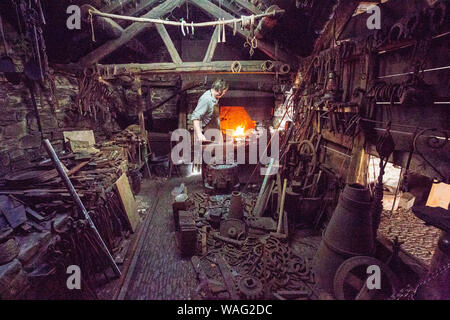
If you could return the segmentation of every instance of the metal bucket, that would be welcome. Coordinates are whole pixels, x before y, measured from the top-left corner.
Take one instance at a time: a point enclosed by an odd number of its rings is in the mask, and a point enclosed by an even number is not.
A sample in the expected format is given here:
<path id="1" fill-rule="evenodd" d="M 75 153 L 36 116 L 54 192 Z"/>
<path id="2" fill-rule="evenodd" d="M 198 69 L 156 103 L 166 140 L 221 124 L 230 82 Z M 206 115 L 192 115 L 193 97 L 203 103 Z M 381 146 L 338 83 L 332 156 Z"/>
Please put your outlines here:
<path id="1" fill-rule="evenodd" d="M 181 177 L 189 177 L 193 172 L 193 165 L 192 163 L 190 164 L 180 164 L 178 165 L 179 173 Z"/>
<path id="2" fill-rule="evenodd" d="M 351 257 L 361 255 L 369 256 L 373 255 L 375 249 L 375 245 L 372 228 L 372 219 L 370 214 L 371 198 L 369 190 L 358 184 L 354 184 L 346 186 L 339 199 L 338 204 L 323 236 L 318 252 L 317 265 L 315 269 L 319 287 L 328 292 L 331 293 L 333 289 L 333 281 L 336 270 L 345 260 Z"/>

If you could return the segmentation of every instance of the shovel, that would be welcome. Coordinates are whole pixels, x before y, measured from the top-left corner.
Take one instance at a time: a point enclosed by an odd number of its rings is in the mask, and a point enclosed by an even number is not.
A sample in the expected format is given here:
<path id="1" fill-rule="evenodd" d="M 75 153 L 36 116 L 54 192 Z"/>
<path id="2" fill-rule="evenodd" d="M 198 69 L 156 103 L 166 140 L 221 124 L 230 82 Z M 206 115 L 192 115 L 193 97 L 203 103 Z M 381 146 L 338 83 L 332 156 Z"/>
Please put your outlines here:
<path id="1" fill-rule="evenodd" d="M 5 55 L 0 58 L 0 72 L 6 73 L 5 74 L 5 76 L 9 82 L 15 85 L 17 85 L 20 81 L 20 77 L 18 73 L 16 71 L 15 66 L 12 59 L 8 54 L 8 48 L 5 37 L 4 33 L 2 19 L 0 15 L 0 30 L 2 37 L 3 43 L 5 50 Z"/>

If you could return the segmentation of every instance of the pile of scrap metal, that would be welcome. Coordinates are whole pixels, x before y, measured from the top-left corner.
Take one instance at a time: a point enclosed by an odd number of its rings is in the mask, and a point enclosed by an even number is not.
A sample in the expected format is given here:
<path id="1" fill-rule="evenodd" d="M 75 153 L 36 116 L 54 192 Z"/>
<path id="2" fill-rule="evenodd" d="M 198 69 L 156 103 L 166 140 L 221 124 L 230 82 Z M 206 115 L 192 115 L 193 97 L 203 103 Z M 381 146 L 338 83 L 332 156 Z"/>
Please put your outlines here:
<path id="1" fill-rule="evenodd" d="M 73 293 L 66 289 L 66 268 L 71 265 L 78 265 L 83 271 L 84 290 L 78 298 L 96 298 L 93 290 L 100 282 L 98 275 L 103 273 L 106 279 L 112 278 L 107 272 L 109 265 L 108 255 L 82 214 L 77 202 L 50 160 L 46 159 L 38 163 L 34 167 L 23 171 L 10 173 L 0 180 L 0 258 L 0 277 L 5 276 L 18 275 L 18 270 L 26 269 L 25 278 L 20 284 L 27 283 L 31 289 L 26 291 L 1 278 L 0 292 L 1 298 L 12 298 L 16 294 L 20 294 L 26 298 L 35 295 L 40 298 L 46 297 L 51 298 L 72 297 Z M 119 178 L 126 178 L 128 163 L 128 155 L 123 149 L 110 143 L 106 143 L 106 147 L 100 147 L 97 153 L 89 155 L 70 152 L 60 152 L 59 160 L 71 182 L 78 198 L 84 205 L 109 253 L 118 254 L 123 242 L 133 230 L 124 202 L 116 184 Z M 44 282 L 49 290 L 41 290 Z"/>
<path id="2" fill-rule="evenodd" d="M 138 170 L 142 168 L 146 162 L 146 160 L 150 154 L 150 147 L 144 133 L 144 135 L 140 133 L 140 127 L 137 125 L 130 125 L 124 130 L 113 136 L 111 140 L 101 144 L 103 150 L 108 147 L 115 148 L 120 147 L 127 156 L 129 169 L 130 167 L 133 169 Z"/>
<path id="3" fill-rule="evenodd" d="M 113 136 L 111 140 L 102 143 L 100 147 L 102 151 L 109 151 L 113 154 L 119 153 L 122 158 L 127 160 L 127 175 L 131 185 L 134 194 L 139 194 L 142 177 L 141 171 L 145 164 L 148 166 L 148 161 L 151 151 L 148 141 L 140 132 L 140 127 L 137 125 L 131 125 L 124 130 Z"/>
<path id="4" fill-rule="evenodd" d="M 312 261 L 292 251 L 288 245 L 271 234 L 259 235 L 249 233 L 243 241 L 231 243 L 227 241 L 225 237 L 221 238 L 216 237 L 213 232 L 213 237 L 208 236 L 207 243 L 211 249 L 204 255 L 200 257 L 194 256 L 191 260 L 198 278 L 201 283 L 198 289 L 200 297 L 207 299 L 245 299 L 249 300 L 266 299 L 296 299 L 301 300 L 314 299 L 316 296 L 314 292 L 315 279 L 311 269 Z"/>
<path id="5" fill-rule="evenodd" d="M 277 223 L 272 217 L 255 217 L 253 213 L 256 200 L 256 194 L 251 192 L 243 193 L 235 191 L 230 195 L 208 195 L 199 191 L 189 195 L 183 185 L 171 192 L 175 198 L 173 203 L 174 223 L 177 233 L 178 245 L 182 254 L 192 256 L 191 261 L 200 283 L 198 290 L 199 298 L 210 299 L 260 299 L 265 298 L 288 299 L 310 299 L 313 295 L 314 276 L 311 272 L 311 260 L 302 257 L 290 249 L 277 232 Z"/>

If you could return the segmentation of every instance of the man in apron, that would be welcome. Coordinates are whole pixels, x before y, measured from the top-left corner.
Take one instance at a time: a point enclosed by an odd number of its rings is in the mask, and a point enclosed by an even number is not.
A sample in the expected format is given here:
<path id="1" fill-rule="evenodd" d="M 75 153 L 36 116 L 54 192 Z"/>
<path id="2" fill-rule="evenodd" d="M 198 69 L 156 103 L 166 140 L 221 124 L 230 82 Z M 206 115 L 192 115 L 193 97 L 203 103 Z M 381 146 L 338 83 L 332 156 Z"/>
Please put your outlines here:
<path id="1" fill-rule="evenodd" d="M 220 117 L 218 101 L 220 98 L 224 96 L 228 89 L 228 85 L 225 80 L 221 79 L 216 79 L 213 83 L 211 89 L 207 91 L 201 96 L 195 109 L 191 115 L 191 119 L 193 122 L 194 132 L 196 140 L 201 142 L 206 140 L 204 135 L 202 129 L 204 130 L 212 128 L 220 130 Z"/>
<path id="2" fill-rule="evenodd" d="M 228 89 L 228 85 L 226 81 L 222 79 L 216 79 L 213 83 L 211 89 L 205 92 L 199 99 L 196 107 L 191 115 L 191 120 L 193 121 L 194 133 L 194 143 L 201 143 L 207 140 L 203 133 L 203 130 L 212 129 L 220 130 L 220 114 L 218 102 L 219 99 L 224 96 Z M 204 174 L 205 163 L 202 162 L 202 177 Z M 201 147 L 200 150 L 204 150 Z"/>

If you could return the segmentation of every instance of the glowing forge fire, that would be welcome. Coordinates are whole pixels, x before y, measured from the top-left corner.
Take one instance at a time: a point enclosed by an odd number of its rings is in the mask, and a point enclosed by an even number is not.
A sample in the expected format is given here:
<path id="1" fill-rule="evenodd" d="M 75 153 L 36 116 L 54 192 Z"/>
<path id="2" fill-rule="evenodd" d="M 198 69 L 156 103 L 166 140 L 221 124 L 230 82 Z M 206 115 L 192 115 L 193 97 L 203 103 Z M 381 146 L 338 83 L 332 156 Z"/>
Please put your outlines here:
<path id="1" fill-rule="evenodd" d="M 245 128 L 242 126 L 238 126 L 234 131 L 233 136 L 236 137 L 241 137 L 245 136 Z"/>

